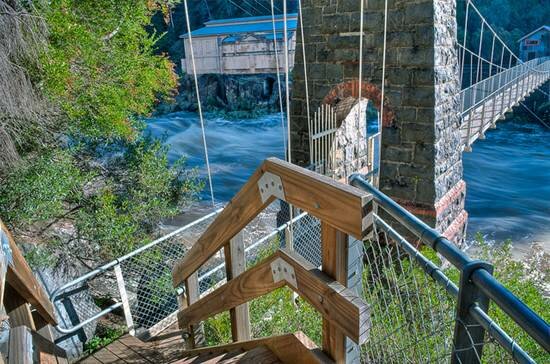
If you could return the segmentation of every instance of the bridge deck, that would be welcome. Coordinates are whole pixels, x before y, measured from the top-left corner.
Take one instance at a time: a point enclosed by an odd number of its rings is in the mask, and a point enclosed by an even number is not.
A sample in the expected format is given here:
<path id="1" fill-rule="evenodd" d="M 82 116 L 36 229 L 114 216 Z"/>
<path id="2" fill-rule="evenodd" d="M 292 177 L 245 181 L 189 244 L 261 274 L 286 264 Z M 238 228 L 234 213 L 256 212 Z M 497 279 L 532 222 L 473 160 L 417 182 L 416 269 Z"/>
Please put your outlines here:
<path id="1" fill-rule="evenodd" d="M 504 117 L 506 113 L 516 106 L 529 95 L 538 87 L 550 79 L 550 74 L 543 75 L 533 72 L 507 87 L 502 88 L 500 91 L 485 98 L 475 106 L 462 113 L 463 120 L 460 128 L 462 143 L 465 147 L 465 150 L 469 150 L 471 145 L 478 139 L 484 139 L 484 135 L 487 130 L 492 127 L 496 127 L 496 122 Z"/>

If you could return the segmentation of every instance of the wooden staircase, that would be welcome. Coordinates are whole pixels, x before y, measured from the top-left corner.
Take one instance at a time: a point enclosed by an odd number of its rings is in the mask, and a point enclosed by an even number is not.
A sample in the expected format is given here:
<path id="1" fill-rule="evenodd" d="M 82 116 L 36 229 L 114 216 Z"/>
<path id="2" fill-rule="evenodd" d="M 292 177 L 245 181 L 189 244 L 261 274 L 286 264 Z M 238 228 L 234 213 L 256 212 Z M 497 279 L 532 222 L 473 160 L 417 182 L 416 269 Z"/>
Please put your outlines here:
<path id="1" fill-rule="evenodd" d="M 84 363 L 136 362 L 152 363 L 341 363 L 346 362 L 346 337 L 359 345 L 367 341 L 370 325 L 370 308 L 356 292 L 347 288 L 348 236 L 362 240 L 372 227 L 372 196 L 363 191 L 277 159 L 267 159 L 256 171 L 181 260 L 173 268 L 173 287 L 185 287 L 178 314 L 179 331 L 176 336 L 145 343 L 128 335 L 85 359 Z M 239 234 L 250 222 L 276 199 L 282 200 L 321 220 L 322 268 L 315 267 L 291 250 L 280 249 L 250 269 L 245 270 L 244 248 L 238 238 Z M 282 287 L 291 288 L 322 315 L 322 348 L 318 347 L 302 332 L 251 340 L 248 302 Z M 221 249 L 225 251 L 227 282 L 203 297 L 199 297 L 197 273 L 199 268 Z M 221 346 L 202 348 L 201 322 L 223 311 L 229 311 L 233 343 Z"/>
<path id="2" fill-rule="evenodd" d="M 181 339 L 174 337 L 158 341 L 144 342 L 130 335 L 126 335 L 79 362 L 85 364 L 130 363 L 153 363 L 157 364 L 164 363 L 192 364 L 203 363 L 248 363 L 252 364 L 295 363 L 296 358 L 300 358 L 300 363 L 310 364 L 321 363 L 333 363 L 304 333 L 298 332 L 297 333 L 252 340 L 212 347 L 189 350 L 185 350 L 181 343 Z"/>

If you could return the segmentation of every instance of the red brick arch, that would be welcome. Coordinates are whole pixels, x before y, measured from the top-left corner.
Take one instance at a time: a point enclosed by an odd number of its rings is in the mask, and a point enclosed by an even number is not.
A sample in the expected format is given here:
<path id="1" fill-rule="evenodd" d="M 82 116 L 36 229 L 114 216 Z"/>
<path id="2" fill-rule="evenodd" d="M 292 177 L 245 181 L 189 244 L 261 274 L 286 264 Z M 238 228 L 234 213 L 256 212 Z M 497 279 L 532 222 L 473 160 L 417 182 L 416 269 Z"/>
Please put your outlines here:
<path id="1" fill-rule="evenodd" d="M 327 104 L 334 105 L 340 101 L 348 97 L 353 97 L 357 98 L 359 95 L 359 81 L 356 79 L 340 83 L 333 87 L 325 97 L 323 100 L 323 104 Z M 372 101 L 375 107 L 380 111 L 381 99 L 381 90 L 375 85 L 364 80 L 361 84 L 361 96 Z M 385 127 L 393 125 L 395 115 L 389 104 L 387 97 L 386 96 L 384 103 L 384 112 L 382 124 Z"/>

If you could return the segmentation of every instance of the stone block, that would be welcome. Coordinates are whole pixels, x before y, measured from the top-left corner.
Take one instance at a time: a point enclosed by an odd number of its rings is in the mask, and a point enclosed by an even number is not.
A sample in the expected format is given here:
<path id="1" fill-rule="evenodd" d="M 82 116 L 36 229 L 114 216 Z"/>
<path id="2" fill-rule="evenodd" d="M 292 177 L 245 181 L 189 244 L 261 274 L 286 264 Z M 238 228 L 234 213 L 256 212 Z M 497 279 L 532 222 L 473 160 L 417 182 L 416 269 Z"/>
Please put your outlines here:
<path id="1" fill-rule="evenodd" d="M 411 2 L 405 4 L 405 22 L 409 24 L 433 24 L 434 18 L 434 0 L 417 3 L 409 3 Z"/>
<path id="2" fill-rule="evenodd" d="M 399 162 L 412 162 L 413 156 L 413 150 L 409 148 L 405 148 L 400 146 L 389 146 L 381 149 L 381 156 L 382 160 L 392 161 Z"/>
<path id="3" fill-rule="evenodd" d="M 341 82 L 343 78 L 343 65 L 339 64 L 326 63 L 326 79 L 330 81 L 332 81 Z"/>
<path id="4" fill-rule="evenodd" d="M 403 105 L 408 106 L 426 107 L 430 107 L 434 106 L 435 101 L 434 88 L 427 86 L 423 86 L 421 87 L 405 87 L 403 94 Z"/>
<path id="5" fill-rule="evenodd" d="M 337 34 L 341 32 L 350 32 L 350 19 L 349 15 L 343 14 L 339 14 L 337 15 L 333 15 L 323 16 L 322 21 L 320 25 L 320 30 L 322 34 Z"/>

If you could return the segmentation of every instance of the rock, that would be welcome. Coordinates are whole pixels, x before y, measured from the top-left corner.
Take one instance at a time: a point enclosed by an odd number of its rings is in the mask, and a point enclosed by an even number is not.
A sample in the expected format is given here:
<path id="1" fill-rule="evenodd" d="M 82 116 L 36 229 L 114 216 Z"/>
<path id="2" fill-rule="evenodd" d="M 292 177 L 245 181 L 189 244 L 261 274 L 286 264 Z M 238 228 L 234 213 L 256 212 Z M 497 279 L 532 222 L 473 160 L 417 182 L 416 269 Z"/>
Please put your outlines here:
<path id="1" fill-rule="evenodd" d="M 82 286 L 76 285 L 71 292 L 76 292 L 55 303 L 56 314 L 60 327 L 72 327 L 99 312 L 100 310 L 95 303 L 88 289 L 84 289 L 77 292 Z M 74 261 L 59 259 L 55 267 L 48 267 L 35 270 L 35 275 L 44 287 L 48 295 L 52 294 L 54 290 L 86 273 L 88 269 Z M 94 336 L 96 328 L 96 323 L 92 322 L 79 330 L 74 334 L 65 335 L 54 329 L 54 333 L 59 346 L 65 349 L 69 358 L 77 358 L 82 355 L 84 343 Z"/>
<path id="2" fill-rule="evenodd" d="M 241 111 L 250 111 L 250 117 L 254 117 L 261 113 L 276 112 L 280 110 L 277 74 L 237 75 L 205 74 L 198 77 L 202 111 L 207 112 L 224 112 L 229 113 Z M 196 112 L 198 108 L 194 79 L 191 75 L 184 75 L 180 80 L 179 92 L 172 103 L 163 103 L 158 105 L 155 112 L 156 115 L 179 111 L 185 111 Z M 284 104 L 285 87 L 284 81 L 281 74 L 281 93 Z"/>

